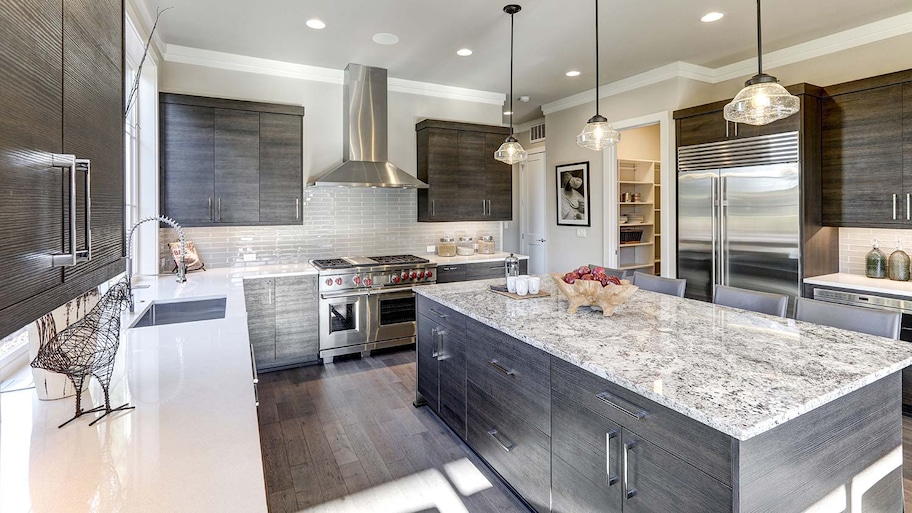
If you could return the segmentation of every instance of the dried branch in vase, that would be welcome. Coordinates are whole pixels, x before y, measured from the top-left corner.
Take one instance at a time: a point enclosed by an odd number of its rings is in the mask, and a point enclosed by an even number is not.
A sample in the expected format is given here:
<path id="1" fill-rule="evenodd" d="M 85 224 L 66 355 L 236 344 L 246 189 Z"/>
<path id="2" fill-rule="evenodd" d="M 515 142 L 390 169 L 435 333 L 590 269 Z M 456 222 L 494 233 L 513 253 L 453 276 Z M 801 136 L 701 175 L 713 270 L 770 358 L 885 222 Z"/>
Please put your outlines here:
<path id="1" fill-rule="evenodd" d="M 154 34 L 162 14 L 169 10 L 173 9 L 173 7 L 168 7 L 164 9 L 157 9 L 156 17 L 144 47 L 143 55 L 137 68 L 133 82 L 125 104 L 124 119 L 126 120 L 132 107 L 136 100 L 136 96 L 138 92 L 143 66 L 147 58 Z"/>

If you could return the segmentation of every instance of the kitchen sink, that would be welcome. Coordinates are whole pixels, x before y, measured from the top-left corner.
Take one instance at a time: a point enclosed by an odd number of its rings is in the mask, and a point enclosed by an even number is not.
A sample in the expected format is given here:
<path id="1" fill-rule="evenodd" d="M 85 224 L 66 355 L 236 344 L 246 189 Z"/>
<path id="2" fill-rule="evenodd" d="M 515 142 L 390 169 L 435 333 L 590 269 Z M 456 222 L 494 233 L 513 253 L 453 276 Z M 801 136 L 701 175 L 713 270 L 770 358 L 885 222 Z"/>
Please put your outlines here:
<path id="1" fill-rule="evenodd" d="M 224 318 L 226 309 L 226 297 L 209 299 L 165 302 L 154 302 L 130 328 L 135 328 L 218 319 Z"/>

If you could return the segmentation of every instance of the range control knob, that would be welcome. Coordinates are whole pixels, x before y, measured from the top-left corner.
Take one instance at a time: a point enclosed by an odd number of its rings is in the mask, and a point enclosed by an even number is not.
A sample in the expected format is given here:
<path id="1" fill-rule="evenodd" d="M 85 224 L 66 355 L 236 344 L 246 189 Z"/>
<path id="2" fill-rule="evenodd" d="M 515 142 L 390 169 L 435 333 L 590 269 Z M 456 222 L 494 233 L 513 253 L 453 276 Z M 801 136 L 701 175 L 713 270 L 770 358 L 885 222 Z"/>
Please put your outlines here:
<path id="1" fill-rule="evenodd" d="M 410 277 L 412 280 L 416 279 L 417 275 L 414 271 L 410 273 Z"/>
<path id="2" fill-rule="evenodd" d="M 372 286 L 372 279 L 370 278 L 366 278 L 364 281 L 364 285 L 368 287 Z"/>
<path id="3" fill-rule="evenodd" d="M 340 278 L 336 278 L 335 283 L 337 285 L 342 285 L 343 281 L 341 277 Z"/>
<path id="4" fill-rule="evenodd" d="M 397 284 L 400 283 L 401 279 L 399 276 L 393 276 L 392 278 L 392 282 Z"/>
<path id="5" fill-rule="evenodd" d="M 333 282 L 334 281 L 330 278 L 327 278 L 326 281 L 326 285 L 328 286 L 332 286 Z"/>
<path id="6" fill-rule="evenodd" d="M 425 276 L 425 272 L 423 271 L 419 271 L 418 276 L 419 279 L 423 279 Z"/>
<path id="7" fill-rule="evenodd" d="M 356 284 L 360 284 L 361 282 L 362 281 L 360 276 L 355 276 L 353 279 L 353 283 Z"/>
<path id="8" fill-rule="evenodd" d="M 430 270 L 425 273 L 426 278 L 430 279 L 431 278 L 433 277 L 433 271 L 430 271 Z"/>
<path id="9" fill-rule="evenodd" d="M 402 272 L 401 277 L 402 280 L 406 280 L 409 279 L 409 273 L 407 272 Z"/>

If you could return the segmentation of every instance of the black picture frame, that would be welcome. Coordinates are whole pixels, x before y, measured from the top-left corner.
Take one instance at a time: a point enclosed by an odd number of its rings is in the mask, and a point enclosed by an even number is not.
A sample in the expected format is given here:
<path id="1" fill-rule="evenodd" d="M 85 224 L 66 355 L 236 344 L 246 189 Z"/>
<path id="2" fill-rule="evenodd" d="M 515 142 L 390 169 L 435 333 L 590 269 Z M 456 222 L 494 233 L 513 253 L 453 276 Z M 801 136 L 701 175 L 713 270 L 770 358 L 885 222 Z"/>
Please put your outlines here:
<path id="1" fill-rule="evenodd" d="M 557 226 L 568 226 L 591 227 L 591 196 L 589 170 L 589 161 L 556 166 L 556 198 Z M 579 179 L 579 186 L 575 187 L 573 179 Z"/>

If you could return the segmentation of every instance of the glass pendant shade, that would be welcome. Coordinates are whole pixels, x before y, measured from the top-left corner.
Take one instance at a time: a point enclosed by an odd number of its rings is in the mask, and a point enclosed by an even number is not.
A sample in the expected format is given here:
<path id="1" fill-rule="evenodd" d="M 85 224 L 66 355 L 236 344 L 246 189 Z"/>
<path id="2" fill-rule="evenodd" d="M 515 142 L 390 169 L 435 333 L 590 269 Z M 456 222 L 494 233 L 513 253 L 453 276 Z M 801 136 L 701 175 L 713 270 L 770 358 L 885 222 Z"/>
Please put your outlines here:
<path id="1" fill-rule="evenodd" d="M 505 141 L 494 154 L 495 160 L 511 165 L 525 161 L 528 155 L 526 151 L 514 137 L 510 136 Z"/>
<path id="2" fill-rule="evenodd" d="M 589 120 L 583 130 L 577 137 L 577 143 L 579 146 L 593 150 L 599 151 L 619 143 L 620 139 L 620 134 L 603 116 L 595 116 Z"/>
<path id="3" fill-rule="evenodd" d="M 782 85 L 775 81 L 755 82 L 752 79 L 724 109 L 725 120 L 752 125 L 765 125 L 790 116 L 800 111 L 800 101 L 798 97 L 790 94 Z"/>

